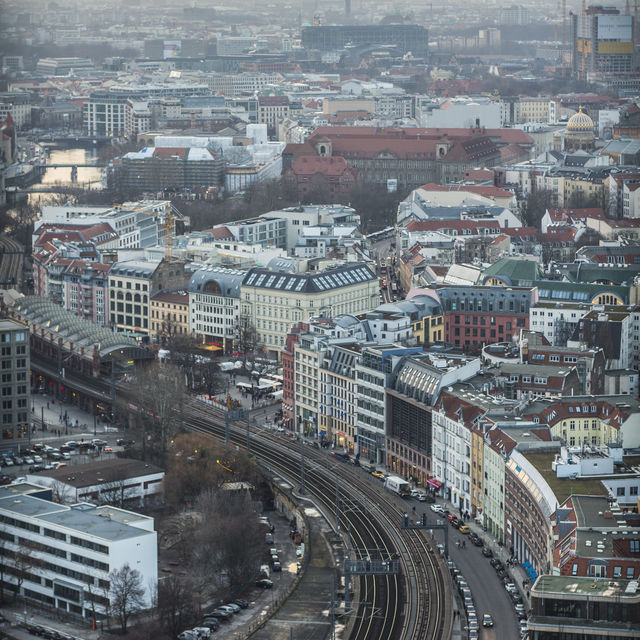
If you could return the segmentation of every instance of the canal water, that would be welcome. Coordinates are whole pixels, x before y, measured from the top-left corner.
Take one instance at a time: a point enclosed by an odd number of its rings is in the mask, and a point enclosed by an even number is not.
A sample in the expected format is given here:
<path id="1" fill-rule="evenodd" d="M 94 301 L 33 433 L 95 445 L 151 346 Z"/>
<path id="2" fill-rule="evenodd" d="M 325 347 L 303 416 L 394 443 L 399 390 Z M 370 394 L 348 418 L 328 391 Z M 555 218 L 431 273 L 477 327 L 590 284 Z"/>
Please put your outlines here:
<path id="1" fill-rule="evenodd" d="M 60 148 L 48 147 L 47 164 L 94 164 L 99 154 L 99 149 L 69 148 Z M 73 186 L 89 189 L 102 189 L 102 167 L 77 167 L 77 179 Z M 71 167 L 47 168 L 40 183 L 33 185 L 33 187 L 44 186 L 52 186 L 58 184 L 66 186 L 71 186 Z M 29 197 L 29 203 L 43 205 L 50 201 L 57 194 L 39 193 L 31 193 Z"/>
<path id="2" fill-rule="evenodd" d="M 97 149 L 86 149 L 78 148 L 64 149 L 50 148 L 47 164 L 84 164 L 95 163 L 99 153 Z M 79 186 L 88 183 L 87 188 L 102 188 L 101 180 L 102 174 L 102 167 L 78 167 L 77 172 L 77 182 Z M 64 168 L 48 168 L 45 173 L 41 182 L 42 185 L 51 185 L 57 183 L 71 183 L 71 168 L 66 167 Z"/>

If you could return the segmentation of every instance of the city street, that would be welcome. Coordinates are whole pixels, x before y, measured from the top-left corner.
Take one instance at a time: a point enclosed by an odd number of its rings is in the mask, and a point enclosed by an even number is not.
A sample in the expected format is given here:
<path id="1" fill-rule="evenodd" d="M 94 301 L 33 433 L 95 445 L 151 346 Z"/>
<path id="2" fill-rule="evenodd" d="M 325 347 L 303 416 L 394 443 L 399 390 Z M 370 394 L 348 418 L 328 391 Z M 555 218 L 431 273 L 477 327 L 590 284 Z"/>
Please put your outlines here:
<path id="1" fill-rule="evenodd" d="M 493 629 L 481 629 L 479 637 L 485 639 L 502 638 L 519 638 L 519 628 L 514 606 L 502 582 L 486 557 L 482 556 L 482 548 L 473 545 L 468 535 L 461 534 L 453 526 L 449 526 L 449 555 L 464 577 L 471 591 L 479 621 L 485 613 L 491 614 L 495 625 Z M 427 512 L 427 521 L 441 524 L 447 521 L 430 510 L 427 503 L 418 510 Z M 433 536 L 437 543 L 444 543 L 444 533 L 436 529 Z M 486 534 L 478 533 L 492 550 L 498 551 L 497 545 L 493 545 Z M 457 548 L 456 541 L 465 541 L 465 548 Z M 447 509 L 451 506 L 438 501 Z M 472 530 L 478 532 L 479 528 L 474 526 Z"/>

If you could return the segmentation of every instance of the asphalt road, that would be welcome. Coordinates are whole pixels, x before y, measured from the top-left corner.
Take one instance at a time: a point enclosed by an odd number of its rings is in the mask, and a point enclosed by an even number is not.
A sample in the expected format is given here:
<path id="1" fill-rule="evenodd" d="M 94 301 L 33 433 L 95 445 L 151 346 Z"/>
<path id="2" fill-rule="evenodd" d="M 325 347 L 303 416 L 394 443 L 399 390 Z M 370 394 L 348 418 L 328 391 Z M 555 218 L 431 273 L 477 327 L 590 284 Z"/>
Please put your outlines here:
<path id="1" fill-rule="evenodd" d="M 495 625 L 493 629 L 481 629 L 480 636 L 483 640 L 495 640 L 505 638 L 519 638 L 519 625 L 513 604 L 503 584 L 490 564 L 488 559 L 481 554 L 482 548 L 474 546 L 467 535 L 460 534 L 454 527 L 449 526 L 449 555 L 463 575 L 471 590 L 479 622 L 485 613 L 491 614 Z M 436 522 L 440 524 L 446 520 L 430 511 L 427 504 L 426 510 L 428 522 Z M 456 540 L 466 540 L 466 546 L 463 550 L 456 547 Z M 439 542 L 443 542 L 443 532 L 435 531 L 434 536 Z M 420 512 L 424 509 L 416 508 Z"/>

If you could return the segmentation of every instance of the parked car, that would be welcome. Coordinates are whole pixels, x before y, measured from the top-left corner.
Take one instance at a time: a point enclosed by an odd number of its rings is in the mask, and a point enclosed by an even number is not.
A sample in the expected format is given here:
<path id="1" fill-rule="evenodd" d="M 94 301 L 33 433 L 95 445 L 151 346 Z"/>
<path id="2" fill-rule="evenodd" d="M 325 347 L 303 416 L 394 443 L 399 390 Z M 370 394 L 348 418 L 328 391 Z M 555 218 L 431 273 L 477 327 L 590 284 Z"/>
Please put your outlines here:
<path id="1" fill-rule="evenodd" d="M 430 509 L 435 513 L 439 513 L 439 514 L 443 513 L 444 509 L 441 505 L 435 503 L 430 505 Z"/>
<path id="2" fill-rule="evenodd" d="M 200 640 L 205 640 L 211 637 L 211 629 L 207 627 L 203 626 L 204 627 L 195 627 L 191 630 L 196 634 L 196 637 Z"/>
<path id="3" fill-rule="evenodd" d="M 126 446 L 133 445 L 134 441 L 130 439 L 124 438 L 120 438 L 116 440 L 116 445 L 121 446 Z"/>
<path id="4" fill-rule="evenodd" d="M 216 609 L 204 615 L 207 618 L 211 618 L 223 620 L 227 620 L 231 617 L 231 613 L 225 610 L 220 609 Z"/>
<path id="5" fill-rule="evenodd" d="M 268 579 L 264 578 L 256 581 L 255 585 L 258 587 L 265 589 L 271 589 L 273 586 L 273 582 Z"/>
<path id="6" fill-rule="evenodd" d="M 43 459 L 42 457 L 38 455 L 34 455 L 33 458 L 35 464 L 41 464 L 43 463 Z"/>
<path id="7" fill-rule="evenodd" d="M 445 514 L 445 519 L 451 522 L 456 519 L 457 519 L 455 515 L 456 514 L 448 513 L 448 511 L 446 516 Z"/>
<path id="8" fill-rule="evenodd" d="M 11 457 L 16 465 L 20 465 L 24 464 L 24 460 L 22 457 L 13 455 L 15 456 Z"/>
<path id="9" fill-rule="evenodd" d="M 27 456 L 23 458 L 24 462 L 24 464 L 31 465 L 35 464 L 35 461 L 33 457 L 31 456 Z"/>
<path id="10" fill-rule="evenodd" d="M 235 599 L 233 602 L 239 606 L 240 608 L 244 609 L 248 608 L 249 604 L 250 603 L 246 600 L 242 599 Z"/>
<path id="11" fill-rule="evenodd" d="M 237 604 L 234 602 L 230 602 L 232 603 L 228 603 L 225 605 L 227 608 L 231 608 L 233 611 L 233 613 L 238 613 L 241 611 L 241 607 Z"/>
<path id="12" fill-rule="evenodd" d="M 219 620 L 215 618 L 206 618 L 198 625 L 202 627 L 207 627 L 213 631 L 217 631 L 219 627 Z"/>
<path id="13" fill-rule="evenodd" d="M 282 570 L 282 566 L 280 562 L 278 561 L 273 561 L 272 566 L 273 571 L 276 572 L 281 572 Z"/>
<path id="14" fill-rule="evenodd" d="M 460 532 L 460 533 L 465 534 L 465 535 L 470 533 L 470 529 L 468 525 L 464 524 L 460 524 L 458 528 Z"/>
<path id="15" fill-rule="evenodd" d="M 491 549 L 488 547 L 483 547 L 482 549 L 482 553 L 485 557 L 489 558 L 493 557 L 493 553 Z"/>
<path id="16" fill-rule="evenodd" d="M 198 637 L 196 633 L 192 630 L 186 630 L 182 632 L 177 636 L 178 640 L 197 640 Z"/>

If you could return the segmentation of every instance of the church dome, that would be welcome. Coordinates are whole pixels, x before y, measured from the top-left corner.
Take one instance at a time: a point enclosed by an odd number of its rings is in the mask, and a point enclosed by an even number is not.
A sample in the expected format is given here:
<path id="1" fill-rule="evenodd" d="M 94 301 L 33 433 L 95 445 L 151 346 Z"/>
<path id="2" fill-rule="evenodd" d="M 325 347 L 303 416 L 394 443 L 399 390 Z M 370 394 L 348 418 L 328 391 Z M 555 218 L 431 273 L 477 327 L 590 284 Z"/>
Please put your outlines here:
<path id="1" fill-rule="evenodd" d="M 579 112 L 575 114 L 568 120 L 566 128 L 568 132 L 593 132 L 594 126 L 593 120 L 586 114 L 582 112 L 582 108 L 580 106 Z"/>

